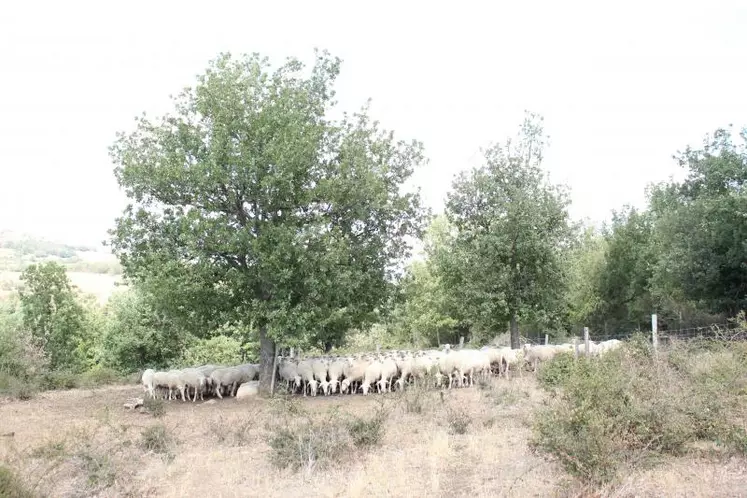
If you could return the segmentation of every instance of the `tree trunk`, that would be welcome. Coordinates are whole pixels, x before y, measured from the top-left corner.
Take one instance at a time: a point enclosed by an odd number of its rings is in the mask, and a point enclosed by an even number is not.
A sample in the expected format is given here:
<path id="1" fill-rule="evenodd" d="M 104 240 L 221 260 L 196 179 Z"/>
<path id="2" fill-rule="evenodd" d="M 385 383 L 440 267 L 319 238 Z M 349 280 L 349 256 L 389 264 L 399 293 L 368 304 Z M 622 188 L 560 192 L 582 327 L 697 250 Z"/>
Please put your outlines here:
<path id="1" fill-rule="evenodd" d="M 274 341 L 267 336 L 267 325 L 262 325 L 259 330 L 260 348 L 260 367 L 259 386 L 260 396 L 271 396 L 275 345 Z"/>
<path id="2" fill-rule="evenodd" d="M 512 349 L 520 349 L 520 341 L 518 321 L 517 317 L 515 313 L 511 314 L 510 327 L 510 341 Z"/>

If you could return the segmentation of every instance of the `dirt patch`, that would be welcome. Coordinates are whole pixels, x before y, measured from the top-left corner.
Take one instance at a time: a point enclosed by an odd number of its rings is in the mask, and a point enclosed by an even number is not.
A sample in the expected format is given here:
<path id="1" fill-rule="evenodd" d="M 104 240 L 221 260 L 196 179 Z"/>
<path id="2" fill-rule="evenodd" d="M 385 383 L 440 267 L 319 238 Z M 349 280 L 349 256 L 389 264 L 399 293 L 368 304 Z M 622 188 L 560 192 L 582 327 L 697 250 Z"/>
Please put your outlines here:
<path id="1" fill-rule="evenodd" d="M 252 399 L 241 403 L 233 399 L 205 402 L 168 402 L 160 418 L 123 409 L 125 399 L 142 394 L 139 386 L 117 386 L 99 389 L 49 392 L 29 401 L 0 401 L 0 447 L 0 461 L 8 462 L 20 479 L 43 496 L 157 496 L 161 497 L 206 496 L 224 497 L 271 496 L 326 496 L 335 497 L 400 496 L 431 497 L 570 496 L 580 492 L 556 466 L 531 453 L 527 446 L 532 410 L 546 399 L 531 378 L 492 381 L 489 387 L 424 392 L 419 399 L 417 412 L 400 394 L 340 396 L 272 400 Z M 331 413 L 364 416 L 383 404 L 389 413 L 381 442 L 369 450 L 351 454 L 345 461 L 323 470 L 294 472 L 272 466 L 268 438 L 274 427 L 293 416 L 326 417 Z M 706 491 L 707 496 L 739 496 L 747 486 L 744 461 L 733 461 L 724 465 L 700 464 L 684 459 L 654 470 L 637 473 L 607 495 L 625 496 L 628 489 L 640 496 L 661 495 L 662 489 L 671 489 L 676 496 L 697 496 L 691 492 Z M 462 410 L 471 420 L 464 434 L 453 434 L 449 426 L 449 411 Z"/>

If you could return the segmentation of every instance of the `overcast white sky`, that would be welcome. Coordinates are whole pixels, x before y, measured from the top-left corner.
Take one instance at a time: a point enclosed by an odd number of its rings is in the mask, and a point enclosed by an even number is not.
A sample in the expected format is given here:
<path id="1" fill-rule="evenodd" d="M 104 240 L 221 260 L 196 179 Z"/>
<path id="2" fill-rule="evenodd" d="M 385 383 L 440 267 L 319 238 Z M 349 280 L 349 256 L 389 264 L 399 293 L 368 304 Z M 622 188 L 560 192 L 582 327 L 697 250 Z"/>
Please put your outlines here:
<path id="1" fill-rule="evenodd" d="M 0 10 L 0 227 L 40 234 L 63 241 L 95 244 L 102 240 L 126 201 L 116 186 L 107 150 L 117 131 L 132 126 L 134 115 L 168 110 L 168 95 L 191 83 L 219 51 L 260 52 L 278 61 L 288 55 L 310 58 L 314 47 L 325 48 L 344 60 L 337 88 L 341 106 L 352 111 L 372 97 L 372 114 L 401 137 L 423 140 L 431 164 L 416 177 L 429 205 L 440 210 L 454 173 L 477 163 L 479 148 L 514 133 L 526 108 L 543 114 L 551 142 L 545 164 L 555 181 L 567 183 L 573 191 L 572 216 L 601 220 L 625 203 L 644 206 L 644 185 L 679 172 L 670 156 L 688 143 L 699 144 L 703 136 L 718 126 L 747 124 L 747 1 L 675 1 L 579 2 L 575 1 L 445 2 L 439 8 L 431 1 L 329 2 L 208 2 L 173 1 L 69 2 L 4 2 Z"/>

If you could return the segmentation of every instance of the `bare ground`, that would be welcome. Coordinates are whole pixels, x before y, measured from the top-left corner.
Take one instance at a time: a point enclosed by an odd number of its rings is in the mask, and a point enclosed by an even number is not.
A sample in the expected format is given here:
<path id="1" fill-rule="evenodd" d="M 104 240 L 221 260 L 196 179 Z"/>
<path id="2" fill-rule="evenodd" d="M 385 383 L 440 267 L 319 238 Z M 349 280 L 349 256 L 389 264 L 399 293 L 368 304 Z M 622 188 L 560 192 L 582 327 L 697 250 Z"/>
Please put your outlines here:
<path id="1" fill-rule="evenodd" d="M 633 473 L 614 487 L 590 494 L 565 475 L 557 466 L 532 453 L 528 447 L 532 410 L 546 400 L 532 379 L 494 380 L 489 388 L 455 389 L 447 393 L 427 392 L 415 403 L 423 409 L 420 413 L 408 412 L 406 400 L 398 394 L 360 396 L 296 398 L 292 401 L 254 399 L 240 403 L 233 399 L 201 403 L 167 402 L 162 419 L 123 409 L 126 399 L 143 393 L 137 385 L 45 393 L 30 401 L 0 401 L 0 457 L 30 488 L 45 496 L 152 496 L 175 497 L 198 496 L 223 497 L 314 496 L 337 497 L 387 496 L 437 497 L 566 496 L 747 496 L 747 465 L 743 459 L 709 461 L 695 455 L 664 462 L 655 468 Z M 389 411 L 382 443 L 367 451 L 359 451 L 329 468 L 279 469 L 271 464 L 268 437 L 292 410 L 302 410 L 320 419 L 337 411 L 358 416 L 371 413 L 382 404 Z M 163 424 L 169 439 L 152 451 L 143 447 L 143 430 Z M 470 420 L 465 434 L 453 434 L 450 422 L 454 418 Z"/>

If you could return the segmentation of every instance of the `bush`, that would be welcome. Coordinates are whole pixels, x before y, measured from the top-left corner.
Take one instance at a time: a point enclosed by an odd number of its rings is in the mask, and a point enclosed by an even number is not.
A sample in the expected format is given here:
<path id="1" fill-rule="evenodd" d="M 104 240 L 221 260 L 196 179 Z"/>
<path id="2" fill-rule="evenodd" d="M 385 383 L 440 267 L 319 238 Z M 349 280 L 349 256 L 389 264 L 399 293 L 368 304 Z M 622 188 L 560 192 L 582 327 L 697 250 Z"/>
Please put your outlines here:
<path id="1" fill-rule="evenodd" d="M 165 401 L 160 398 L 153 398 L 146 396 L 143 400 L 143 408 L 155 418 L 161 418 L 165 413 Z"/>
<path id="2" fill-rule="evenodd" d="M 360 448 L 371 447 L 379 444 L 383 437 L 385 430 L 385 423 L 387 418 L 386 413 L 382 410 L 378 410 L 372 417 L 354 417 L 348 424 L 348 429 L 354 446 Z"/>
<path id="3" fill-rule="evenodd" d="M 26 488 L 23 484 L 15 475 L 11 470 L 4 466 L 0 465 L 0 497 L 17 498 L 31 498 L 35 495 Z"/>
<path id="4" fill-rule="evenodd" d="M 164 454 L 168 453 L 172 442 L 172 438 L 168 433 L 164 425 L 159 424 L 151 426 L 142 431 L 142 436 L 141 447 L 147 451 Z"/>
<path id="5" fill-rule="evenodd" d="M 283 468 L 289 467 L 295 470 L 305 468 L 310 471 L 318 467 L 323 468 L 331 464 L 341 462 L 350 449 L 351 443 L 350 435 L 346 427 L 338 423 L 312 422 L 295 427 L 285 426 L 277 427 L 269 440 L 269 444 L 272 450 L 271 455 L 271 461 L 276 467 Z"/>
<path id="6" fill-rule="evenodd" d="M 69 371 L 62 370 L 60 371 L 52 371 L 44 372 L 40 377 L 40 389 L 45 390 L 72 389 L 79 386 L 79 376 Z"/>
<path id="7" fill-rule="evenodd" d="M 87 387 L 93 387 L 109 385 L 121 383 L 126 379 L 118 372 L 110 368 L 97 366 L 92 369 L 81 374 L 79 378 L 79 385 Z"/>
<path id="8" fill-rule="evenodd" d="M 27 380 L 23 380 L 8 374 L 0 373 L 0 395 L 2 395 L 21 400 L 29 400 L 35 395 L 38 390 L 37 386 L 34 382 Z"/>
<path id="9" fill-rule="evenodd" d="M 308 471 L 329 466 L 343 461 L 356 449 L 364 450 L 380 443 L 385 431 L 386 411 L 380 407 L 372 417 L 351 417 L 345 422 L 334 412 L 322 420 L 317 420 L 305 416 L 303 421 L 296 418 L 272 429 L 268 442 L 271 448 L 271 463 L 280 468 L 290 467 L 294 470 L 304 468 Z"/>
<path id="10" fill-rule="evenodd" d="M 207 339 L 198 339 L 188 346 L 181 361 L 182 364 L 191 366 L 204 364 L 231 365 L 242 363 L 241 352 L 241 343 L 237 340 L 233 338 L 225 336 L 217 336 Z"/>
<path id="11" fill-rule="evenodd" d="M 690 444 L 699 440 L 711 441 L 730 451 L 745 452 L 745 431 L 737 423 L 746 398 L 743 389 L 747 372 L 747 363 L 742 360 L 742 346 L 722 347 L 718 354 L 706 349 L 675 345 L 672 350 L 656 357 L 647 341 L 639 338 L 600 358 L 580 358 L 572 363 L 561 357 L 547 363 L 541 382 L 548 387 L 559 386 L 559 395 L 545 408 L 536 414 L 531 445 L 557 459 L 568 472 L 591 484 L 597 485 L 615 480 L 621 471 L 658 455 L 679 455 L 688 449 Z"/>
<path id="12" fill-rule="evenodd" d="M 446 409 L 447 421 L 451 434 L 461 435 L 466 434 L 469 427 L 472 422 L 472 419 L 468 412 L 460 408 L 453 408 L 448 405 Z"/>
<path id="13" fill-rule="evenodd" d="M 541 386 L 547 389 L 553 389 L 558 387 L 567 382 L 571 374 L 572 369 L 576 363 L 576 359 L 572 353 L 563 353 L 558 355 L 548 362 L 544 362 L 538 367 L 537 378 Z"/>

